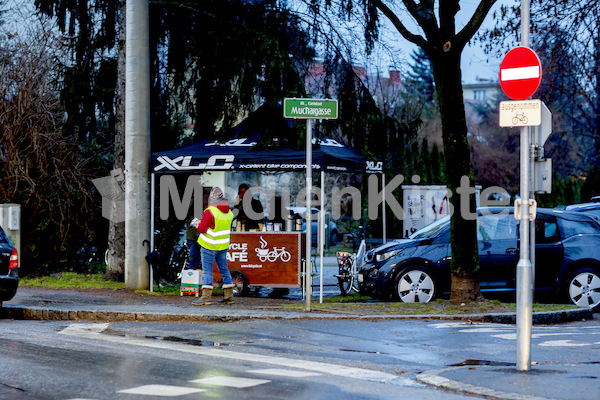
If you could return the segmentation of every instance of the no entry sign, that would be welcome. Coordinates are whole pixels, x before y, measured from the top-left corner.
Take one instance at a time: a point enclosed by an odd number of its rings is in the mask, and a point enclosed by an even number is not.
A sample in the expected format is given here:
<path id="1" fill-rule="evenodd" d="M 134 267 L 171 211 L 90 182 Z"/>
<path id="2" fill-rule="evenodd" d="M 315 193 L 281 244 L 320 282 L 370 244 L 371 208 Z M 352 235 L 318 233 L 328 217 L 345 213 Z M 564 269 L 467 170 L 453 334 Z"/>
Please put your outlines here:
<path id="1" fill-rule="evenodd" d="M 509 51 L 504 58 L 500 67 L 500 84 L 505 94 L 513 100 L 524 100 L 530 97 L 537 89 L 541 80 L 542 73 L 540 60 L 534 51 L 526 47 L 519 46 Z"/>

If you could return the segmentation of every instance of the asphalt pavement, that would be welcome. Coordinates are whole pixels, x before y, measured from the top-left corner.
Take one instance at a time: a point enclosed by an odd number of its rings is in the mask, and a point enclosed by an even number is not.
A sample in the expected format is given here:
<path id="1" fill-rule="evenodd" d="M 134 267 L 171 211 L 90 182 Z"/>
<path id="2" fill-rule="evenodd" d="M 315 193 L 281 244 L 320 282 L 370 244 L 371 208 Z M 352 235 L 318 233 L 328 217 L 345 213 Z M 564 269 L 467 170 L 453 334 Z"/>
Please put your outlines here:
<path id="1" fill-rule="evenodd" d="M 301 297 L 301 289 L 293 289 L 291 294 L 282 299 L 272 299 L 267 294 L 237 299 L 236 304 L 229 306 L 216 303 L 210 306 L 193 306 L 191 296 L 156 296 L 123 290 L 76 290 L 21 287 L 14 299 L 5 303 L 0 311 L 0 319 L 11 319 L 93 321 L 113 322 L 118 321 L 178 321 L 211 323 L 258 319 L 404 319 L 441 319 L 464 320 L 467 324 L 475 321 L 513 323 L 516 317 L 512 314 L 488 314 L 445 316 L 423 315 L 419 316 L 379 315 L 362 311 L 339 313 L 331 313 L 314 310 L 306 311 L 305 307 L 290 309 L 283 306 L 287 304 L 307 304 Z M 600 361 L 595 363 L 571 365 L 532 366 L 531 371 L 517 371 L 515 365 L 464 365 L 432 371 L 425 371 L 416 377 L 419 382 L 449 390 L 487 398 L 500 399 L 575 399 L 580 400 L 600 398 Z M 586 309 L 538 313 L 534 313 L 534 324 L 548 324 L 595 319 L 600 318 Z M 319 288 L 315 286 L 311 305 L 319 301 Z"/>

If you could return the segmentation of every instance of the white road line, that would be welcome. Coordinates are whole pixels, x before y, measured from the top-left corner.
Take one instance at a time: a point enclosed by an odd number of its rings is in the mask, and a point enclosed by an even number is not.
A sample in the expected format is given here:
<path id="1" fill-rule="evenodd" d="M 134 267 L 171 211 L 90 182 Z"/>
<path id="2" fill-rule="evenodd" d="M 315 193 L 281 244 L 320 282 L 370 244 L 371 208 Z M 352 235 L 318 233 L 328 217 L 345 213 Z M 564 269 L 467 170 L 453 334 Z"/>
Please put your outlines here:
<path id="1" fill-rule="evenodd" d="M 251 370 L 245 371 L 249 373 L 259 374 L 280 376 L 301 378 L 313 376 L 319 376 L 323 374 L 306 371 L 291 370 L 270 368 L 271 369 L 263 369 Z"/>
<path id="2" fill-rule="evenodd" d="M 216 376 L 214 377 L 204 378 L 192 380 L 188 381 L 191 383 L 204 384 L 220 386 L 239 388 L 246 388 L 256 386 L 267 383 L 271 382 L 270 380 L 258 379 L 245 378 L 241 377 L 223 376 Z"/>
<path id="3" fill-rule="evenodd" d="M 575 343 L 571 340 L 567 339 L 565 339 L 561 340 L 547 341 L 539 344 L 539 346 L 552 347 L 580 347 L 593 345 L 593 343 Z"/>
<path id="4" fill-rule="evenodd" d="M 556 333 L 533 333 L 531 336 L 532 339 L 537 339 L 550 336 L 566 336 L 587 335 L 589 332 L 584 333 L 572 332 L 558 332 Z M 516 340 L 516 333 L 510 333 L 506 334 L 490 335 L 493 337 L 509 340 Z"/>
<path id="5" fill-rule="evenodd" d="M 212 348 L 206 348 L 171 342 L 165 342 L 157 340 L 115 336 L 101 333 L 101 327 L 107 328 L 110 324 L 73 324 L 61 331 L 61 334 L 116 343 L 177 351 L 205 356 L 247 361 L 268 364 L 286 368 L 307 370 L 312 372 L 378 382 L 385 382 L 400 379 L 395 375 L 383 372 L 326 363 L 296 359 L 289 359 L 284 357 L 255 354 Z"/>
<path id="6" fill-rule="evenodd" d="M 207 391 L 204 389 L 193 388 L 176 386 L 164 385 L 145 385 L 137 387 L 118 391 L 120 393 L 142 395 L 155 396 L 172 397 L 196 393 Z"/>

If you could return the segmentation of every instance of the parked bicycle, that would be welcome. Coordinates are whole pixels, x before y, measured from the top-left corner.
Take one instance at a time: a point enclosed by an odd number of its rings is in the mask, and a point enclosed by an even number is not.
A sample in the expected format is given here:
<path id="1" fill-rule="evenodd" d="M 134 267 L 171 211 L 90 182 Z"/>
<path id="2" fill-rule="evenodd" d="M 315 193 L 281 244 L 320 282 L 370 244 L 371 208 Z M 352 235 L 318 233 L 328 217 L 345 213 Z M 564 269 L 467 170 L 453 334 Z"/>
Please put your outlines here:
<path id="1" fill-rule="evenodd" d="M 186 243 L 174 245 L 169 261 L 169 270 L 177 274 L 175 276 L 175 281 L 181 280 L 183 272 L 187 267 L 189 263 L 189 249 Z"/>
<path id="2" fill-rule="evenodd" d="M 365 239 L 367 226 L 363 227 L 361 225 L 359 232 L 352 235 L 353 244 L 355 249 L 355 244 L 359 243 L 357 253 L 337 252 L 337 256 L 339 271 L 338 275 L 333 275 L 338 278 L 338 285 L 342 295 L 347 295 L 359 291 L 358 284 L 358 270 L 362 265 L 366 252 L 366 243 Z"/>
<path id="3" fill-rule="evenodd" d="M 101 257 L 102 252 L 94 244 L 90 244 L 84 243 L 81 248 L 77 252 L 77 259 L 82 273 L 88 273 L 93 274 L 104 273 L 106 270 L 106 265 Z"/>

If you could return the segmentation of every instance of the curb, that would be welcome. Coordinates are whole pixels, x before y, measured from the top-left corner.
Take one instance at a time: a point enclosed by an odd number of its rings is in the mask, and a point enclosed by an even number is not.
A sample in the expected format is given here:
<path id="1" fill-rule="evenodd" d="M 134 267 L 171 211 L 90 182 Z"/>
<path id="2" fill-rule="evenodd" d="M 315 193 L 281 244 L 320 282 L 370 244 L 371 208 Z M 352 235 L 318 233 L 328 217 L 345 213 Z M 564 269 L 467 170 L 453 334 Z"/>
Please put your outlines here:
<path id="1" fill-rule="evenodd" d="M 443 389 L 475 396 L 486 397 L 484 398 L 503 400 L 509 399 L 514 400 L 553 400 L 553 399 L 510 392 L 505 392 L 461 382 L 441 376 L 445 372 L 452 370 L 456 370 L 456 366 L 452 368 L 449 368 L 422 372 L 422 373 L 416 376 L 416 380 L 421 383 Z M 461 368 L 468 368 L 466 367 L 458 367 Z"/>
<path id="2" fill-rule="evenodd" d="M 230 322 L 261 319 L 270 320 L 330 319 L 335 320 L 351 319 L 366 320 L 459 320 L 469 322 L 482 322 L 504 324 L 516 324 L 516 313 L 495 314 L 457 315 L 375 315 L 343 314 L 310 312 L 283 312 L 273 313 L 255 312 L 250 315 L 246 314 L 236 314 L 236 310 L 229 309 L 227 314 L 196 314 L 137 312 L 104 311 L 90 310 L 63 310 L 43 308 L 32 308 L 6 305 L 0 309 L 0 319 L 29 320 L 45 320 L 74 321 L 130 322 Z M 593 319 L 593 312 L 589 309 L 575 309 L 532 313 L 533 324 L 541 325 Z"/>

